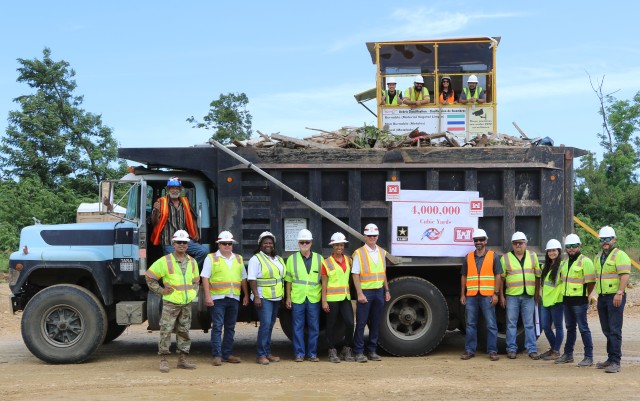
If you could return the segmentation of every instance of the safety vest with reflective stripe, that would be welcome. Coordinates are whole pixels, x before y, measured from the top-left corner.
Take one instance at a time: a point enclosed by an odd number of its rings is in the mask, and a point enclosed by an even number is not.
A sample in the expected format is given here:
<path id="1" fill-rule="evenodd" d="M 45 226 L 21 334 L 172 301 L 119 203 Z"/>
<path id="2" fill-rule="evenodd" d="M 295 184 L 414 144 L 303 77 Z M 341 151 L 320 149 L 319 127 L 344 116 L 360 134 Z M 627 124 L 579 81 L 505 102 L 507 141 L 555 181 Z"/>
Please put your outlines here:
<path id="1" fill-rule="evenodd" d="M 562 286 L 563 281 L 561 275 L 561 267 L 559 266 L 555 281 L 551 277 L 551 270 L 547 274 L 543 279 L 542 288 L 542 302 L 544 307 L 549 307 L 558 303 L 561 303 L 563 299 L 563 291 L 562 293 L 563 285 Z"/>
<path id="2" fill-rule="evenodd" d="M 463 90 L 465 94 L 466 99 L 468 100 L 472 98 L 479 99 L 482 94 L 483 89 L 481 88 L 483 87 L 476 86 L 476 87 L 472 96 L 470 93 L 470 91 L 468 87 L 464 87 Z"/>
<path id="3" fill-rule="evenodd" d="M 453 104 L 455 100 L 455 96 L 452 90 L 451 93 L 447 95 L 446 103 L 449 104 Z M 444 95 L 444 94 L 442 91 L 439 96 L 439 99 L 440 103 L 445 102 Z"/>
<path id="4" fill-rule="evenodd" d="M 344 300 L 350 300 L 349 280 L 351 268 L 350 258 L 345 255 L 344 258 L 346 266 L 346 270 L 343 270 L 339 263 L 335 260 L 332 255 L 324 260 L 323 265 L 325 267 L 327 275 L 327 281 L 326 298 L 327 302 L 338 302 Z"/>
<path id="5" fill-rule="evenodd" d="M 262 293 L 261 297 L 265 299 L 273 299 L 282 298 L 284 293 L 282 277 L 280 270 L 268 257 L 261 253 L 256 254 L 261 266 L 261 277 L 256 279 L 256 285 L 262 289 Z M 285 262 L 280 256 L 276 256 L 277 260 L 281 263 L 284 268 Z"/>
<path id="6" fill-rule="evenodd" d="M 562 291 L 563 297 L 580 296 L 589 296 L 586 292 L 585 284 L 595 282 L 596 280 L 593 263 L 592 260 L 580 254 L 570 267 L 568 259 L 563 260 L 561 264 L 561 268 L 563 283 L 563 289 Z"/>
<path id="7" fill-rule="evenodd" d="M 386 106 L 387 105 L 401 105 L 402 103 L 402 92 L 396 90 L 394 97 L 392 101 L 390 101 L 390 97 L 388 93 L 388 91 L 383 90 L 382 92 L 384 96 Z"/>
<path id="8" fill-rule="evenodd" d="M 242 271 L 244 268 L 243 260 L 241 256 L 237 254 L 233 255 L 232 265 L 230 269 L 224 258 L 216 256 L 214 253 L 208 255 L 211 261 L 211 274 L 209 278 L 209 291 L 212 296 L 216 296 L 221 295 L 233 297 L 234 296 L 238 297 L 241 293 Z"/>
<path id="9" fill-rule="evenodd" d="M 168 196 L 165 196 L 158 199 L 160 206 L 160 213 L 159 220 L 153 230 L 151 237 L 151 241 L 153 245 L 160 245 L 162 232 L 169 218 L 169 203 Z M 196 238 L 197 234 L 197 226 L 194 218 L 191 213 L 190 203 L 186 197 L 180 197 L 185 216 L 186 226 L 187 231 L 191 239 Z"/>
<path id="10" fill-rule="evenodd" d="M 378 289 L 384 286 L 386 267 L 386 259 L 387 251 L 378 246 L 376 247 L 379 254 L 378 262 L 374 263 L 370 257 L 365 245 L 355 251 L 352 257 L 354 260 L 359 257 L 360 267 L 360 271 L 359 276 L 361 289 Z"/>
<path id="11" fill-rule="evenodd" d="M 311 252 L 311 268 L 308 273 L 301 252 L 296 252 L 287 258 L 285 281 L 291 282 L 291 302 L 298 304 L 302 304 L 308 299 L 310 303 L 318 303 L 321 299 L 321 278 L 320 269 L 322 265 L 322 256 L 314 252 Z"/>
<path id="12" fill-rule="evenodd" d="M 494 251 L 487 251 L 480 269 L 478 269 L 475 259 L 475 252 L 470 252 L 467 256 L 467 263 L 466 296 L 474 296 L 478 294 L 485 296 L 490 296 L 494 294 L 495 290 L 495 276 L 493 272 Z"/>
<path id="13" fill-rule="evenodd" d="M 429 92 L 427 88 L 425 87 L 424 86 L 421 92 L 416 92 L 414 87 L 413 86 L 406 89 L 404 94 L 404 98 L 409 98 L 409 100 L 413 101 L 422 100 L 426 100 L 429 96 Z"/>
<path id="14" fill-rule="evenodd" d="M 618 291 L 620 279 L 619 275 L 630 273 L 631 262 L 629 256 L 623 251 L 617 248 L 614 248 L 605 259 L 604 267 L 601 264 L 601 258 L 602 252 L 598 253 L 595 259 L 596 289 L 598 294 L 613 294 Z M 620 290 L 624 291 L 627 290 L 623 288 Z"/>
<path id="15" fill-rule="evenodd" d="M 163 300 L 176 304 L 184 305 L 190 303 L 196 298 L 198 285 L 193 283 L 195 279 L 199 279 L 199 274 L 197 262 L 191 256 L 186 255 L 189 267 L 185 270 L 185 274 L 183 274 L 178 262 L 173 254 L 169 254 L 155 261 L 150 268 L 146 271 L 146 276 L 155 280 L 162 279 L 164 288 L 172 287 L 174 291 L 168 294 L 162 296 Z"/>
<path id="16" fill-rule="evenodd" d="M 533 296 L 535 292 L 535 280 L 540 274 L 538 258 L 536 254 L 527 250 L 524 256 L 524 265 L 523 267 L 512 251 L 502 256 L 501 261 L 504 270 L 503 277 L 505 277 L 506 295 L 515 296 L 525 294 Z"/>

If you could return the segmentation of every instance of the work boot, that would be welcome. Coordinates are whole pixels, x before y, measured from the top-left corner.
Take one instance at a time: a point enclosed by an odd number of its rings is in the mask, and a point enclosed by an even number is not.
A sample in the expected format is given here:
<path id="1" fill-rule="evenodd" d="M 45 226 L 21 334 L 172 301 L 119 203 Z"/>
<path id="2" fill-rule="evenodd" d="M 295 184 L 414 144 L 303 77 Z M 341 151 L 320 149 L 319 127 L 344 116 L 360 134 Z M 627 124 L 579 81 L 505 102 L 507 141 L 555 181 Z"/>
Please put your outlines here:
<path id="1" fill-rule="evenodd" d="M 368 355 L 368 359 L 372 361 L 380 361 L 382 360 L 380 356 L 375 352 L 370 352 Z"/>
<path id="2" fill-rule="evenodd" d="M 464 360 L 468 360 L 476 356 L 475 355 L 475 354 L 468 351 L 465 351 L 460 357 L 460 359 Z"/>
<path id="3" fill-rule="evenodd" d="M 507 353 L 507 357 L 510 359 L 516 359 L 517 357 L 517 356 L 516 352 L 512 352 L 512 351 Z"/>
<path id="4" fill-rule="evenodd" d="M 489 355 L 489 359 L 492 361 L 498 361 L 500 359 L 497 353 L 498 352 L 490 352 Z"/>
<path id="5" fill-rule="evenodd" d="M 555 360 L 561 356 L 559 352 L 555 351 L 551 351 L 551 352 L 544 356 L 542 359 L 548 361 Z"/>
<path id="6" fill-rule="evenodd" d="M 541 358 L 544 359 L 552 353 L 554 352 L 552 349 L 548 349 L 548 350 L 544 352 L 541 354 L 540 355 Z M 554 359 L 560 356 L 561 355 L 559 355 L 554 358 Z"/>
<path id="7" fill-rule="evenodd" d="M 189 354 L 182 352 L 181 351 L 179 357 L 178 361 L 177 368 L 183 369 L 187 369 L 191 370 L 196 368 L 196 364 L 192 364 L 187 361 L 187 355 Z"/>
<path id="8" fill-rule="evenodd" d="M 527 355 L 532 359 L 534 360 L 538 360 L 540 359 L 540 355 L 537 352 L 533 351 L 535 352 L 531 352 Z"/>
<path id="9" fill-rule="evenodd" d="M 368 362 L 368 358 L 362 353 L 357 353 L 355 356 L 355 361 L 357 362 L 364 363 Z"/>
<path id="10" fill-rule="evenodd" d="M 605 372 L 608 373 L 618 373 L 620 370 L 620 366 L 618 363 L 612 362 L 610 365 L 605 368 Z"/>
<path id="11" fill-rule="evenodd" d="M 278 362 L 280 361 L 280 357 L 272 355 L 269 355 L 265 358 L 267 358 L 269 362 Z"/>
<path id="12" fill-rule="evenodd" d="M 160 372 L 164 373 L 168 373 L 170 370 L 168 362 L 166 355 L 161 355 L 160 364 Z"/>
<path id="13" fill-rule="evenodd" d="M 586 357 L 576 365 L 579 367 L 589 367 L 593 365 L 593 359 L 590 357 Z"/>
<path id="14" fill-rule="evenodd" d="M 571 363 L 574 362 L 574 359 L 572 355 L 564 354 L 563 354 L 558 358 L 556 359 L 554 363 L 557 364 Z"/>
<path id="15" fill-rule="evenodd" d="M 351 347 L 344 346 L 341 351 L 340 355 L 341 359 L 347 362 L 355 362 L 355 358 Z"/>
<path id="16" fill-rule="evenodd" d="M 329 362 L 336 363 L 340 363 L 340 359 L 337 354 L 337 350 L 335 348 L 331 348 L 328 352 L 328 356 Z"/>
<path id="17" fill-rule="evenodd" d="M 222 364 L 222 359 L 219 357 L 214 357 L 212 363 L 213 366 L 221 366 Z"/>
<path id="18" fill-rule="evenodd" d="M 597 369 L 604 369 L 611 365 L 612 363 L 611 361 L 607 360 L 606 361 L 600 362 L 597 363 L 596 366 Z"/>
<path id="19" fill-rule="evenodd" d="M 242 360 L 239 357 L 231 355 L 231 356 L 222 359 L 223 362 L 233 363 L 234 364 L 241 363 Z"/>

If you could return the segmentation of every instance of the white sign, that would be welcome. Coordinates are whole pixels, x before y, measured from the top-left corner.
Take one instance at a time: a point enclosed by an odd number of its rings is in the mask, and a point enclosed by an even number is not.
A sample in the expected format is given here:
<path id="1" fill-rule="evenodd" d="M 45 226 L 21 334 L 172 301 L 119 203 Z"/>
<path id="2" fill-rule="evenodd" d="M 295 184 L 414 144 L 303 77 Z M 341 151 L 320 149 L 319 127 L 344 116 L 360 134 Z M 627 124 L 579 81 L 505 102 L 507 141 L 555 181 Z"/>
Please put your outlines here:
<path id="1" fill-rule="evenodd" d="M 298 251 L 299 249 L 297 238 L 299 231 L 307 228 L 307 220 L 303 218 L 284 218 L 284 243 L 285 251 Z"/>
<path id="2" fill-rule="evenodd" d="M 460 257 L 465 255 L 474 249 L 472 237 L 473 230 L 478 227 L 478 216 L 471 213 L 472 200 L 480 199 L 478 191 L 429 191 L 403 190 L 400 195 L 400 199 L 392 202 L 392 224 L 391 253 L 398 256 Z"/>
<path id="3" fill-rule="evenodd" d="M 400 195 L 401 189 L 400 182 L 396 181 L 387 181 L 386 184 L 386 201 L 391 201 L 400 199 Z"/>

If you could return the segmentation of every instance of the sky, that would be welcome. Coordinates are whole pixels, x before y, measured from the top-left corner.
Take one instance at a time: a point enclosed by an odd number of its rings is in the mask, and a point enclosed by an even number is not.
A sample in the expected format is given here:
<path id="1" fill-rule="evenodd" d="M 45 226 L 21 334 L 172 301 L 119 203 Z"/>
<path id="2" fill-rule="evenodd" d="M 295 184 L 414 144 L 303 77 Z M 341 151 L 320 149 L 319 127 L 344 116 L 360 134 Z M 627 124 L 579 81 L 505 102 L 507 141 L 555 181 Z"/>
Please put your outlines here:
<path id="1" fill-rule="evenodd" d="M 640 2 L 614 1 L 604 3 L 548 1 L 522 2 L 496 0 L 479 3 L 428 1 L 381 2 L 377 1 L 212 1 L 45 1 L 35 0 L 26 2 L 3 2 L 0 11 L 0 135 L 5 135 L 8 112 L 18 108 L 12 99 L 32 92 L 26 84 L 16 82 L 18 59 L 41 59 L 44 47 L 51 48 L 53 61 L 66 60 L 76 72 L 77 95 L 84 95 L 83 109 L 102 116 L 103 124 L 111 127 L 120 147 L 189 146 L 206 142 L 211 132 L 193 128 L 185 119 L 194 115 L 199 121 L 208 112 L 210 103 L 222 94 L 243 92 L 248 96 L 253 130 L 302 138 L 316 134 L 306 127 L 333 131 L 345 126 L 376 125 L 376 119 L 354 100 L 353 95 L 375 86 L 375 68 L 364 43 L 368 42 L 480 36 L 501 36 L 497 57 L 498 132 L 518 136 L 513 121 L 530 137 L 548 136 L 558 144 L 599 152 L 597 134 L 602 131 L 599 102 L 589 81 L 603 82 L 603 91 L 621 100 L 631 99 L 640 89 L 640 47 L 637 43 Z"/>

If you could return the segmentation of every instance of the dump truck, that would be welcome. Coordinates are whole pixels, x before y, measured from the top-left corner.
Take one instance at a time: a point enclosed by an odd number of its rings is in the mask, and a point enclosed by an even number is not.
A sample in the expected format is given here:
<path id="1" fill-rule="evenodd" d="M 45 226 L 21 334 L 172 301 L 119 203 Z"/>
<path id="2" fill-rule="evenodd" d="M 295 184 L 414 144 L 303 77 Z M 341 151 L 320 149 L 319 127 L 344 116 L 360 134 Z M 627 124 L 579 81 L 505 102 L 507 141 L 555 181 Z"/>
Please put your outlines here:
<path id="1" fill-rule="evenodd" d="M 380 229 L 379 245 L 391 252 L 387 273 L 392 298 L 385 306 L 379 345 L 390 354 L 402 356 L 422 355 L 434 351 L 448 330 L 464 329 L 464 308 L 459 304 L 461 255 L 473 249 L 470 230 L 479 226 L 489 234 L 488 248 L 502 254 L 510 249 L 511 233 L 522 230 L 529 237 L 528 248 L 542 255 L 546 241 L 573 232 L 573 205 L 574 159 L 586 153 L 574 147 L 535 146 L 531 143 L 525 147 L 447 147 L 435 146 L 380 149 L 228 147 L 206 145 L 176 148 L 120 148 L 118 157 L 136 163 L 125 178 L 100 183 L 100 199 L 127 211 L 118 221 L 55 225 L 38 224 L 22 228 L 19 250 L 10 255 L 9 271 L 12 311 L 23 311 L 21 327 L 25 344 L 37 358 L 50 363 L 75 363 L 87 360 L 101 345 L 117 338 L 129 325 L 147 323 L 148 330 L 158 330 L 162 300 L 146 286 L 145 271 L 163 253 L 161 248 L 150 243 L 152 205 L 156 198 L 164 195 L 166 182 L 171 176 L 179 176 L 198 220 L 200 241 L 212 251 L 219 231 L 232 231 L 238 242 L 234 250 L 247 260 L 255 253 L 260 233 L 267 230 L 275 234 L 277 253 L 286 257 L 295 251 L 297 231 L 307 227 L 314 235 L 313 250 L 326 256 L 330 254 L 329 239 L 336 230 L 347 234 L 351 252 L 360 246 L 359 234 L 367 223 L 375 223 Z M 495 50 L 499 41 L 495 38 L 472 38 L 434 41 L 376 43 L 368 46 L 377 67 L 375 97 L 380 128 L 393 124 L 397 133 L 419 128 L 428 132 L 452 132 L 464 143 L 472 135 L 496 130 Z M 421 73 L 433 98 L 439 97 L 436 83 L 445 72 L 454 83 L 462 83 L 466 75 L 476 74 L 487 92 L 486 103 L 442 105 L 435 102 L 419 107 L 382 105 L 381 93 L 388 78 L 411 80 Z M 463 194 L 481 207 L 458 227 L 454 223 L 467 207 L 426 204 L 434 194 L 452 198 Z M 201 293 L 192 304 L 192 329 L 209 330 L 211 322 Z M 240 308 L 238 321 L 258 321 L 251 305 Z M 291 336 L 291 316 L 284 308 L 279 316 L 284 332 Z M 413 194 L 413 205 L 388 200 L 401 193 Z M 498 325 L 502 344 L 506 327 L 503 310 L 498 309 Z M 402 205 L 410 216 L 395 216 Z M 447 246 L 432 247 L 438 240 Z M 365 95 L 355 98 L 364 105 Z"/>

